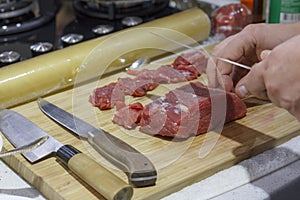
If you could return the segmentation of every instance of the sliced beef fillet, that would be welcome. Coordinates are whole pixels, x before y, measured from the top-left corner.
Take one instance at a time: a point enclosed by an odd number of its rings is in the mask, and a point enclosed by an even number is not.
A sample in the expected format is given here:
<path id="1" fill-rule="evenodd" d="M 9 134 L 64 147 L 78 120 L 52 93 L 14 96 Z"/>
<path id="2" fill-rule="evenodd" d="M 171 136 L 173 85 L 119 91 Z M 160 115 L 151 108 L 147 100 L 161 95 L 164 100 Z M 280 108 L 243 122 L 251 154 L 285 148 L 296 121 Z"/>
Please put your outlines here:
<path id="1" fill-rule="evenodd" d="M 143 79 L 138 77 L 134 79 L 128 78 L 119 78 L 118 81 L 118 86 L 120 89 L 124 94 L 125 95 L 129 95 L 135 97 L 139 97 L 143 96 L 148 92 L 146 91 L 151 91 L 156 88 L 159 84 L 150 79 Z"/>
<path id="2" fill-rule="evenodd" d="M 148 134 L 166 136 L 170 137 L 185 138 L 195 135 L 206 133 L 209 129 L 220 125 L 221 122 L 226 123 L 245 116 L 246 114 L 246 106 L 242 100 L 232 93 L 226 93 L 221 90 L 214 89 L 210 89 L 198 82 L 175 89 L 164 96 L 145 106 L 141 116 L 139 125 L 141 126 L 140 130 Z M 226 112 L 224 113 L 217 113 L 219 110 Z M 213 105 L 217 108 L 212 108 L 212 100 L 214 103 Z M 215 112 L 212 120 L 212 110 Z M 217 109 L 220 105 L 220 108 L 227 107 L 223 109 Z"/>
<path id="3" fill-rule="evenodd" d="M 126 78 L 119 78 L 117 82 L 114 82 L 102 87 L 96 88 L 90 96 L 89 101 L 93 106 L 97 107 L 101 110 L 105 110 L 113 108 L 116 103 L 120 101 L 124 103 L 125 97 L 126 95 L 130 95 L 136 97 L 144 96 L 147 92 L 148 91 L 150 91 L 154 89 L 158 86 L 158 83 L 153 82 L 152 80 L 135 78 L 136 79 Z"/>
<path id="4" fill-rule="evenodd" d="M 127 105 L 123 102 L 117 102 L 116 105 L 116 111 L 114 114 L 113 122 L 127 129 L 132 129 L 136 127 L 139 122 L 141 115 L 141 113 L 143 109 L 143 105 L 140 103 L 139 102 L 128 105 Z"/>
<path id="5" fill-rule="evenodd" d="M 200 74 L 198 73 L 196 69 L 188 66 L 183 66 L 180 68 L 176 69 L 171 65 L 165 65 L 163 66 L 162 66 L 157 69 L 150 70 L 148 69 L 138 70 L 140 71 L 134 70 L 127 70 L 127 73 L 135 76 L 139 79 L 149 79 L 157 83 L 174 83 L 183 82 L 196 79 Z"/>
<path id="6" fill-rule="evenodd" d="M 124 101 L 126 95 L 130 95 L 134 97 L 140 97 L 146 95 L 147 91 L 150 91 L 154 89 L 161 83 L 173 83 L 184 82 L 192 80 L 197 79 L 199 75 L 203 72 L 206 66 L 207 59 L 201 54 L 197 52 L 191 52 L 178 57 L 173 63 L 172 65 L 166 65 L 162 66 L 157 69 L 153 70 L 145 69 L 139 71 L 137 70 L 128 70 L 127 73 L 136 76 L 135 78 L 119 78 L 117 82 L 114 82 L 102 87 L 96 88 L 90 96 L 89 100 L 92 105 L 102 110 L 112 109 L 117 101 Z"/>
<path id="7" fill-rule="evenodd" d="M 177 57 L 171 65 L 163 65 L 157 69 L 151 70 L 147 69 L 139 70 L 128 70 L 127 73 L 144 79 L 151 79 L 155 82 L 160 83 L 175 83 L 192 80 L 196 79 L 199 76 L 206 70 L 207 60 L 204 55 L 196 51 L 192 52 L 186 53 Z"/>
<path id="8" fill-rule="evenodd" d="M 202 73 L 206 71 L 207 62 L 207 58 L 205 58 L 205 56 L 199 52 L 195 51 L 187 53 L 181 55 L 176 58 L 172 65 L 173 65 L 174 69 L 180 70 L 184 70 L 189 71 L 194 74 L 198 72 L 198 76 L 202 74 Z"/>
<path id="9" fill-rule="evenodd" d="M 123 93 L 119 88 L 117 84 L 117 82 L 114 82 L 102 87 L 96 88 L 90 96 L 89 99 L 89 101 L 93 106 L 98 107 L 100 108 L 98 109 L 104 110 L 111 109 L 115 104 L 115 102 L 122 101 L 126 100 L 125 99 L 125 97 Z"/>

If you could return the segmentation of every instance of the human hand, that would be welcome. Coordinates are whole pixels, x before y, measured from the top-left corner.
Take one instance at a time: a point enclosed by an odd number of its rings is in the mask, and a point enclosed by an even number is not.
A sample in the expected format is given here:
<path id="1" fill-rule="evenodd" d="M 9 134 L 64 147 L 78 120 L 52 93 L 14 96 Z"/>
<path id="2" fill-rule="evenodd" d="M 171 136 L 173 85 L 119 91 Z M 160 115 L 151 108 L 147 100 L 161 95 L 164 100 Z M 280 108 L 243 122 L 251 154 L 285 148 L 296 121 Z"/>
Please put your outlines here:
<path id="1" fill-rule="evenodd" d="M 262 61 L 254 65 L 249 73 L 245 76 L 237 83 L 235 93 L 242 98 L 252 95 L 262 99 L 268 99 L 276 106 L 286 109 L 300 121 L 300 55 L 297 50 L 300 45 L 300 35 L 298 35 L 277 46 L 271 51 L 264 51 L 261 55 Z"/>
<path id="2" fill-rule="evenodd" d="M 223 41 L 214 49 L 213 54 L 225 58 L 250 66 L 256 63 L 261 61 L 260 55 L 263 50 L 268 49 L 272 49 L 276 46 L 280 44 L 290 38 L 300 33 L 300 23 L 293 24 L 252 24 L 248 26 L 239 33 L 235 35 L 229 37 Z M 211 87 L 216 87 L 220 85 L 227 91 L 234 91 L 234 87 L 236 84 L 248 71 L 224 62 L 210 59 L 208 63 L 206 71 L 208 79 L 208 85 Z"/>

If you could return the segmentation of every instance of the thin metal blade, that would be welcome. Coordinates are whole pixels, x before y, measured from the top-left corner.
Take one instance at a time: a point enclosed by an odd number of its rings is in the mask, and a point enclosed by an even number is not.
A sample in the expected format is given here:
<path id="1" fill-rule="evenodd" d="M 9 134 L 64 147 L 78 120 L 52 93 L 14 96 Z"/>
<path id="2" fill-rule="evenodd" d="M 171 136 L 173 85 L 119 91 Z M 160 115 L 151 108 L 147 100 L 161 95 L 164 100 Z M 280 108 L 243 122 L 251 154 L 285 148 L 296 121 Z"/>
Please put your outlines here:
<path id="1" fill-rule="evenodd" d="M 251 70 L 251 67 L 234 61 L 224 58 L 220 57 L 208 52 L 204 49 L 203 48 L 199 49 L 193 47 L 177 41 L 166 37 L 157 33 L 149 32 L 156 36 L 160 38 L 171 42 L 180 46 L 185 47 L 185 48 L 194 50 L 201 53 L 202 54 L 207 57 L 212 57 L 222 61 L 225 62 L 232 64 L 245 69 L 250 70 Z"/>
<path id="2" fill-rule="evenodd" d="M 43 99 L 39 98 L 38 100 L 38 104 L 43 113 L 44 113 L 53 120 L 59 124 L 75 133 L 79 136 L 84 138 L 88 138 L 88 133 L 91 132 L 99 132 L 99 129 L 97 129 L 91 125 L 87 123 L 73 115 L 58 107 L 54 105 Z"/>
<path id="3" fill-rule="evenodd" d="M 29 152 L 23 153 L 23 157 L 24 156 L 31 162 L 35 162 L 44 157 L 52 153 L 57 151 L 63 144 L 62 144 L 49 135 L 35 124 L 23 116 L 18 113 L 11 110 L 4 109 L 0 111 L 0 130 L 13 145 L 17 148 L 27 145 L 45 136 L 49 136 L 48 140 L 43 144 Z"/>

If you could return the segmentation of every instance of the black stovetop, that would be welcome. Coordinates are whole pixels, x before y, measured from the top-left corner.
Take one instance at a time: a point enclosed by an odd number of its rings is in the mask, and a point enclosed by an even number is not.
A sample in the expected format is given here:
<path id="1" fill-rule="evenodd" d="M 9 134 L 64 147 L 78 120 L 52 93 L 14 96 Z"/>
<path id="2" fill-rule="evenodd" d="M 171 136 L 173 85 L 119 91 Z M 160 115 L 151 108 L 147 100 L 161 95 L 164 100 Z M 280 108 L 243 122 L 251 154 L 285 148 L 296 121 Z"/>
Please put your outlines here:
<path id="1" fill-rule="evenodd" d="M 115 27 L 113 32 L 128 28 L 122 24 L 122 17 L 117 14 L 114 16 L 100 17 L 87 14 L 88 10 L 83 6 L 81 10 L 77 10 L 80 5 L 81 1 L 61 0 L 36 0 L 39 4 L 39 14 L 32 19 L 27 20 L 28 16 L 25 16 L 21 23 L 13 23 L 5 25 L 3 21 L 0 21 L 0 37 L 0 53 L 7 51 L 17 51 L 20 55 L 20 60 L 17 62 L 30 58 L 34 56 L 33 52 L 30 50 L 30 46 L 38 42 L 48 42 L 53 44 L 53 50 L 64 48 L 64 44 L 61 40 L 62 36 L 70 33 L 74 33 L 83 35 L 83 41 L 102 36 L 92 32 L 93 28 L 98 25 L 109 25 Z M 178 12 L 179 11 L 168 6 L 157 12 L 151 12 L 147 14 L 140 12 L 143 23 Z M 130 11 L 128 15 L 133 15 Z M 2 64 L 3 67 L 8 64 Z M 43 25 L 38 25 L 39 22 Z"/>

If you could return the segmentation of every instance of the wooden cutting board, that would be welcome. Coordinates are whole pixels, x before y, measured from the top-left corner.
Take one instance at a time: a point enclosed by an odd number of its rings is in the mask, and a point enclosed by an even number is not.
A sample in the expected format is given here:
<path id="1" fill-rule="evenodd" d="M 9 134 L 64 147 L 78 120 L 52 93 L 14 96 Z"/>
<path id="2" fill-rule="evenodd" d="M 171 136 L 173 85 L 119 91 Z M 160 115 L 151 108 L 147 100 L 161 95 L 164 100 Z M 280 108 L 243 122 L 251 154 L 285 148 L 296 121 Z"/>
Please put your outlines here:
<path id="1" fill-rule="evenodd" d="M 128 131 L 112 123 L 112 116 L 113 110 L 107 111 L 101 111 L 92 107 L 88 100 L 90 94 L 96 86 L 107 84 L 119 78 L 128 76 L 123 71 L 85 84 L 79 85 L 66 91 L 48 96 L 45 99 L 74 114 L 97 127 L 101 128 L 118 137 L 142 152 L 151 159 L 158 171 L 158 177 L 156 186 L 141 188 L 135 188 L 133 199 L 159 199 L 184 187 L 208 177 L 221 170 L 229 167 L 249 157 L 276 146 L 300 134 L 300 123 L 285 110 L 278 108 L 267 102 L 263 102 L 253 99 L 246 100 L 248 108 L 247 116 L 225 125 L 221 134 L 213 132 L 183 140 L 176 140 L 146 135 L 137 129 Z M 29 163 L 26 159 L 19 155 L 6 158 L 5 162 L 21 176 L 38 189 L 47 199 L 103 199 L 103 197 L 83 182 L 62 165 L 59 161 L 52 157 L 40 161 L 34 164 Z M 116 168 L 99 155 L 89 144 L 59 126 L 49 119 L 40 111 L 36 102 L 29 103 L 11 108 L 27 117 L 62 143 L 73 145 L 83 152 L 88 154 L 125 181 L 127 181 L 125 174 Z M 133 99 L 128 97 L 127 102 L 139 101 L 145 104 L 181 84 L 162 84 L 155 90 L 151 92 L 145 97 Z M 4 149 L 12 149 L 12 145 L 4 138 Z M 159 62 L 171 63 L 175 57 L 171 57 Z M 205 82 L 206 78 L 203 74 L 198 80 Z M 147 68 L 158 67 L 149 64 Z"/>

